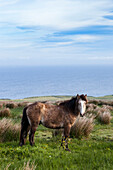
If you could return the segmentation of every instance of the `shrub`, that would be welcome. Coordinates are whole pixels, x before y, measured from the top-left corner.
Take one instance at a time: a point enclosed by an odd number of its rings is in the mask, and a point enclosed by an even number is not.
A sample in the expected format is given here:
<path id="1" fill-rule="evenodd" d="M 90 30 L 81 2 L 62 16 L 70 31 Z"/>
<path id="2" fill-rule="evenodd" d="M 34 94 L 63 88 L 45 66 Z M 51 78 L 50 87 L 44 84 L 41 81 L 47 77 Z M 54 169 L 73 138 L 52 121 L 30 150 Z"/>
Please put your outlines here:
<path id="1" fill-rule="evenodd" d="M 72 137 L 81 138 L 83 136 L 88 137 L 92 130 L 94 125 L 93 122 L 93 118 L 87 118 L 85 117 L 81 118 L 83 117 L 78 117 L 75 122 L 71 129 L 70 136 Z"/>
<path id="2" fill-rule="evenodd" d="M 98 106 L 94 104 L 89 103 L 91 104 L 87 104 L 86 113 L 87 116 L 90 117 L 91 117 L 91 115 L 96 118 L 98 118 L 100 114 L 102 114 L 104 112 L 108 112 L 113 111 L 113 107 L 109 105 L 101 105 L 101 107 Z"/>
<path id="3" fill-rule="evenodd" d="M 0 102 L 0 108 L 4 107 L 3 106 L 2 102 L 1 104 Z"/>
<path id="4" fill-rule="evenodd" d="M 18 124 L 13 124 L 15 123 L 11 120 L 13 119 L 9 119 L 3 118 L 4 119 L 0 120 L 0 142 L 13 141 L 17 141 L 19 138 L 20 129 L 20 125 Z"/>
<path id="5" fill-rule="evenodd" d="M 17 106 L 17 104 L 13 102 L 9 103 L 8 104 L 7 102 L 6 107 L 11 109 L 13 108 L 16 108 Z"/>
<path id="6" fill-rule="evenodd" d="M 99 100 L 94 100 L 96 99 L 92 100 L 89 100 L 88 103 L 91 103 L 97 105 L 99 104 Z"/>
<path id="7" fill-rule="evenodd" d="M 111 119 L 111 115 L 109 111 L 106 111 L 102 113 L 99 115 L 99 121 L 103 124 L 109 124 Z"/>
<path id="8" fill-rule="evenodd" d="M 98 106 L 94 104 L 87 104 L 86 109 L 88 111 L 92 111 L 92 110 L 97 108 Z"/>
<path id="9" fill-rule="evenodd" d="M 4 109 L 0 111 L 0 117 L 10 117 L 11 115 L 10 109 L 8 108 L 4 108 Z"/>
<path id="10" fill-rule="evenodd" d="M 19 104 L 18 102 L 18 107 L 26 107 L 27 106 L 29 102 L 20 102 Z"/>
<path id="11" fill-rule="evenodd" d="M 92 118 L 90 117 L 96 118 L 98 114 L 98 110 L 100 109 L 97 105 L 93 104 L 87 104 L 86 112 L 86 116 L 90 118 Z"/>
<path id="12" fill-rule="evenodd" d="M 103 108 L 107 110 L 113 111 L 113 107 L 108 105 L 103 105 L 102 109 Z"/>

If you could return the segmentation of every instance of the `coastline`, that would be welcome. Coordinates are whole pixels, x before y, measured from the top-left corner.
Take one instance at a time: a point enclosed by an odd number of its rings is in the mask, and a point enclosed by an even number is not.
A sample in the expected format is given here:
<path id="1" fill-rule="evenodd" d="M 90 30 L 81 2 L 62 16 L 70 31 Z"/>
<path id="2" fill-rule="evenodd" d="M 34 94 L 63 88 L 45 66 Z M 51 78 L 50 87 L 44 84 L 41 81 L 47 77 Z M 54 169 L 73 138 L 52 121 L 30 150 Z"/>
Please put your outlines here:
<path id="1" fill-rule="evenodd" d="M 37 96 L 29 97 L 21 99 L 9 99 L 5 98 L 7 99 L 3 98 L 5 99 L 0 99 L 0 101 L 10 101 L 21 102 L 25 102 L 23 101 L 28 102 L 43 101 L 50 101 L 54 102 L 63 100 L 67 100 L 71 98 L 72 97 L 74 96 L 68 95 L 54 95 L 52 96 Z M 107 96 L 102 96 L 98 97 L 88 96 L 88 100 L 99 100 L 108 101 L 112 101 L 113 99 L 113 95 L 105 95 Z"/>

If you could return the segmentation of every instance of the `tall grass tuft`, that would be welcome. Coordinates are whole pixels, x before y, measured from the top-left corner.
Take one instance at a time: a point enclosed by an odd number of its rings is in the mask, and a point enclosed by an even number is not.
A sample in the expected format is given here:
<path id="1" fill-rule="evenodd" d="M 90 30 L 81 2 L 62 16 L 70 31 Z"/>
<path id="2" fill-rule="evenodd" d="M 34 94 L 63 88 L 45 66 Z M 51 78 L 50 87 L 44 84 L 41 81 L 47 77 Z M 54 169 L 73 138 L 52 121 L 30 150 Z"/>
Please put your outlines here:
<path id="1" fill-rule="evenodd" d="M 36 165 L 33 163 L 35 162 L 31 163 L 31 166 L 29 160 L 27 163 L 24 162 L 23 170 L 35 170 L 36 169 Z"/>
<path id="2" fill-rule="evenodd" d="M 13 119 L 8 119 L 4 118 L 1 120 L 0 121 L 0 142 L 15 141 L 17 141 L 19 138 L 20 129 L 20 125 L 16 123 L 15 125 L 13 121 L 11 120 Z"/>
<path id="3" fill-rule="evenodd" d="M 9 103 L 8 104 L 7 102 L 6 107 L 11 109 L 13 108 L 16 108 L 17 106 L 17 104 L 13 102 Z"/>
<path id="4" fill-rule="evenodd" d="M 30 103 L 28 102 L 19 102 L 18 105 L 18 107 L 25 107 Z"/>
<path id="5" fill-rule="evenodd" d="M 109 124 L 111 120 L 112 116 L 111 118 L 111 115 L 109 111 L 104 111 L 104 112 L 100 114 L 98 118 L 99 118 L 99 121 L 103 124 Z"/>
<path id="6" fill-rule="evenodd" d="M 75 122 L 71 129 L 70 136 L 73 137 L 79 138 L 84 137 L 82 136 L 88 137 L 91 132 L 93 129 L 94 124 L 93 123 L 93 118 L 87 118 L 85 117 L 81 118 L 83 117 L 78 117 Z"/>
<path id="7" fill-rule="evenodd" d="M 0 105 L 0 109 L 3 108 L 3 104 L 1 102 Z"/>
<path id="8" fill-rule="evenodd" d="M 10 109 L 9 108 L 5 108 L 2 110 L 0 110 L 0 117 L 10 117 L 11 115 Z"/>
<path id="9" fill-rule="evenodd" d="M 19 168 L 19 170 L 35 170 L 37 166 L 33 163 L 35 162 L 31 163 L 30 162 L 29 160 L 28 162 L 24 162 L 24 164 L 22 168 Z M 9 170 L 11 167 L 10 168 L 11 164 L 12 163 L 8 164 L 4 170 Z"/>

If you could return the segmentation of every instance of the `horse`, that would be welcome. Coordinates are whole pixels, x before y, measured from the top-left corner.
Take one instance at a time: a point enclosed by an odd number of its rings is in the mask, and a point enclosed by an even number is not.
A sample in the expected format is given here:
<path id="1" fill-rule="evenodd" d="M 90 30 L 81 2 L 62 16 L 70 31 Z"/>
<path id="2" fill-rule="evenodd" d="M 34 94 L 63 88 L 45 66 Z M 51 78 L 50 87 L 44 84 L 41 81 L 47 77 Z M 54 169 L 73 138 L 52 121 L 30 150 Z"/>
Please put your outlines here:
<path id="1" fill-rule="evenodd" d="M 73 126 L 78 115 L 82 116 L 85 114 L 87 99 L 87 95 L 78 95 L 78 93 L 76 97 L 72 97 L 70 100 L 66 100 L 56 105 L 40 102 L 36 102 L 27 106 L 23 109 L 23 115 L 21 123 L 20 144 L 19 142 L 20 146 L 24 145 L 27 137 L 28 131 L 29 133 L 29 141 L 31 146 L 34 145 L 34 135 L 37 128 L 39 124 L 41 124 L 46 127 L 49 128 L 54 129 L 58 129 L 63 128 L 64 131 L 64 135 L 62 139 L 61 146 L 63 146 L 63 142 L 65 142 L 65 150 L 70 151 L 68 148 L 68 144 L 67 140 L 70 133 L 71 127 Z"/>

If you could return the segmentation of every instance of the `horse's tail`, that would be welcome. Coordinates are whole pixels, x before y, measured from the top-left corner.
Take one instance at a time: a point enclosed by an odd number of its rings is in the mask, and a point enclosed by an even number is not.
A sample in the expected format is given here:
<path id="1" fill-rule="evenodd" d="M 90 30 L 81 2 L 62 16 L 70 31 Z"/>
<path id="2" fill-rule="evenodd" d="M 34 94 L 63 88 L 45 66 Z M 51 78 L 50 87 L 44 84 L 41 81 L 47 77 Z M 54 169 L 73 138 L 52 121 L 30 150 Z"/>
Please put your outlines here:
<path id="1" fill-rule="evenodd" d="M 26 106 L 23 110 L 23 114 L 21 124 L 21 126 L 28 126 L 29 124 L 28 118 L 26 112 L 27 108 Z"/>
<path id="2" fill-rule="evenodd" d="M 20 138 L 20 144 L 19 145 L 21 146 L 25 144 L 25 138 L 27 137 L 28 129 L 29 125 L 30 125 L 28 120 L 26 112 L 27 108 L 26 106 L 23 110 L 23 114 L 21 123 L 21 127 Z"/>

